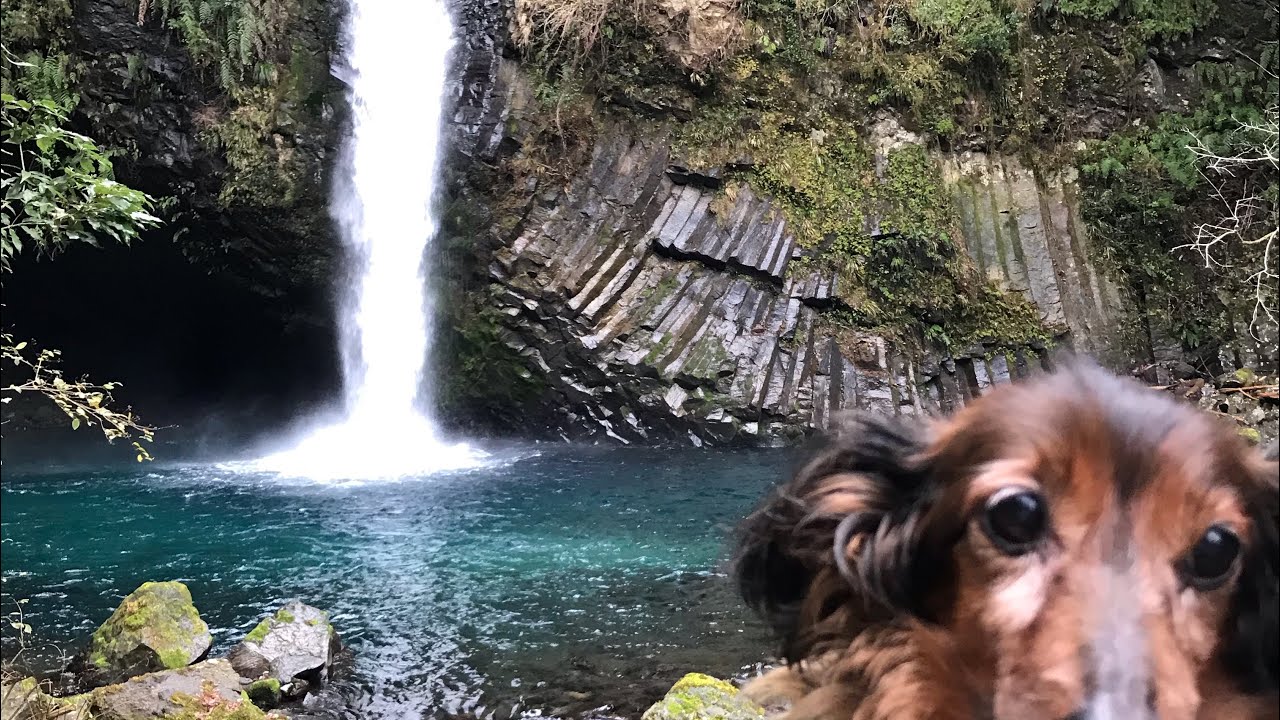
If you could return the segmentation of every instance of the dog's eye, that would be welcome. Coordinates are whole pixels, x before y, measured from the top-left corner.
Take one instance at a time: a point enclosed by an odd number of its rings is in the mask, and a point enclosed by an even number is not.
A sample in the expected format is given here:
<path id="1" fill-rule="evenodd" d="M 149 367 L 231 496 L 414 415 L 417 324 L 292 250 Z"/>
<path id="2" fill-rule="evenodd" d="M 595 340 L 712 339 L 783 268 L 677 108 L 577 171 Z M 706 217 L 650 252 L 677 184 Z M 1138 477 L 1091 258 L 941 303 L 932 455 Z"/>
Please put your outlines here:
<path id="1" fill-rule="evenodd" d="M 1237 536 L 1230 530 L 1219 525 L 1214 525 L 1207 530 L 1185 556 L 1182 565 L 1182 570 L 1187 582 L 1200 590 L 1212 590 L 1222 585 L 1230 575 L 1240 553 L 1241 545 Z"/>
<path id="2" fill-rule="evenodd" d="M 988 501 L 982 519 L 982 528 L 999 550 L 1009 555 L 1021 555 L 1033 550 L 1047 531 L 1047 509 L 1045 500 L 1039 493 L 1023 488 L 1006 488 L 992 495 Z"/>

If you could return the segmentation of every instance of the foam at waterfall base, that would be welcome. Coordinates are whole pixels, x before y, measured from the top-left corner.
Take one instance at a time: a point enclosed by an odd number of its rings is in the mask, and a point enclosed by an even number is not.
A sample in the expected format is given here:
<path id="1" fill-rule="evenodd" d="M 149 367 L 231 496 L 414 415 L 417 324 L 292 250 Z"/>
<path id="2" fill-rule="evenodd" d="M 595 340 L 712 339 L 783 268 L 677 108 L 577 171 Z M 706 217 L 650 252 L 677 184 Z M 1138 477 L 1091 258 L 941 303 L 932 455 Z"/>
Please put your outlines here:
<path id="1" fill-rule="evenodd" d="M 233 469 L 252 472 L 267 472 L 289 477 L 305 478 L 322 483 L 347 483 L 373 481 L 391 481 L 422 477 L 443 472 L 481 467 L 489 463 L 489 454 L 463 443 L 449 443 L 438 437 L 429 422 L 415 415 L 391 421 L 367 422 L 354 418 L 316 429 L 291 448 L 270 454 L 257 460 L 231 465 Z"/>

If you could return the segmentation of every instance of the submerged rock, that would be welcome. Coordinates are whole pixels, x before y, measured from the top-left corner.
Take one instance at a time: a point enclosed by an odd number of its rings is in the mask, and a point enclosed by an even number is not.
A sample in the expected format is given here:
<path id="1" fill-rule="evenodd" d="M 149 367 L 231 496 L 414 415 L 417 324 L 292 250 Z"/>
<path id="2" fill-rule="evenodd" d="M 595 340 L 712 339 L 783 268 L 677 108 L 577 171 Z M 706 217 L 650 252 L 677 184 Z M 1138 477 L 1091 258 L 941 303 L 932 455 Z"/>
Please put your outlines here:
<path id="1" fill-rule="evenodd" d="M 342 646 L 326 612 L 297 601 L 292 601 L 261 622 L 229 654 L 230 662 L 242 677 L 252 680 L 275 680 L 279 691 L 290 697 L 299 697 L 305 693 L 307 687 L 327 680 L 333 663 Z"/>
<path id="2" fill-rule="evenodd" d="M 153 673 L 133 678 L 124 683 L 96 689 L 92 694 L 92 715 L 95 720 L 197 720 L 266 720 L 277 716 L 269 715 L 253 704 L 242 691 L 242 679 L 226 660 L 216 659 L 203 662 L 184 668 Z"/>
<path id="3" fill-rule="evenodd" d="M 642 720 L 755 720 L 764 717 L 764 708 L 743 696 L 731 683 L 698 673 L 691 673 L 686 675 L 674 685 L 664 698 L 649 708 L 644 714 Z"/>
<path id="4" fill-rule="evenodd" d="M 187 587 L 181 582 L 146 582 L 124 599 L 112 615 L 92 636 L 88 650 L 80 659 L 77 667 L 86 683 L 91 687 L 120 682 L 137 675 L 160 670 L 181 668 L 203 659 L 213 641 L 207 624 L 201 619 Z"/>

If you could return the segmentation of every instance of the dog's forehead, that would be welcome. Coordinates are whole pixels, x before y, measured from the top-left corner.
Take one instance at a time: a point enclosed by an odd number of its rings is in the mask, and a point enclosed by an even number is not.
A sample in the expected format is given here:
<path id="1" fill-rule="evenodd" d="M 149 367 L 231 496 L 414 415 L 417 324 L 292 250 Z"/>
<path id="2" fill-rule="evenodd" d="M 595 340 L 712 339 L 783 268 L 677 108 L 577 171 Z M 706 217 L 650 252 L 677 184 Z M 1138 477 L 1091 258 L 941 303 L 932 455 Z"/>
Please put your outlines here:
<path id="1" fill-rule="evenodd" d="M 1096 396 L 1097 417 L 1084 419 L 1100 423 L 1107 442 L 1101 447 L 1080 447 L 1071 449 L 1078 453 L 1106 453 L 1105 461 L 1109 464 L 1113 482 L 1121 500 L 1127 502 L 1156 482 L 1202 482 L 1213 474 L 1217 458 L 1219 430 L 1189 407 L 1181 406 L 1167 397 L 1142 388 L 1126 388 L 1126 392 L 1115 392 Z"/>
<path id="2" fill-rule="evenodd" d="M 1051 484 L 1060 493 L 1113 495 L 1126 504 L 1155 485 L 1164 493 L 1179 485 L 1200 488 L 1230 483 L 1227 476 L 1240 471 L 1242 448 L 1228 429 L 1215 422 L 1189 404 L 1133 382 L 1086 371 L 1050 377 L 1004 393 L 961 422 L 953 438 L 973 429 L 982 439 L 972 443 L 981 449 L 970 459 L 984 463 L 1010 455 L 1021 456 L 1036 468 L 1039 482 Z"/>

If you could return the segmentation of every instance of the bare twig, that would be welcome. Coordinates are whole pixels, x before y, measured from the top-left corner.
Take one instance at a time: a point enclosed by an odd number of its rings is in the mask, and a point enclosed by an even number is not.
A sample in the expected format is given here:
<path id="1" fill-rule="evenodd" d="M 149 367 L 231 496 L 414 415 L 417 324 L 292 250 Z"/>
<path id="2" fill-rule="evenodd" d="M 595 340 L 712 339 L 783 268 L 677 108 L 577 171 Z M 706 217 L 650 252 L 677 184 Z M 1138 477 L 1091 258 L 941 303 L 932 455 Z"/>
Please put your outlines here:
<path id="1" fill-rule="evenodd" d="M 1278 237 L 1274 205 L 1247 178 L 1238 192 L 1227 191 L 1228 181 L 1239 174 L 1264 169 L 1280 170 L 1280 106 L 1273 105 L 1265 110 L 1261 121 L 1236 120 L 1235 142 L 1225 148 L 1210 148 L 1202 137 L 1194 136 L 1187 147 L 1201 162 L 1200 173 L 1213 189 L 1211 197 L 1222 203 L 1223 210 L 1220 218 L 1196 225 L 1194 240 L 1175 249 L 1191 250 L 1201 255 L 1207 268 L 1231 267 L 1229 252 L 1243 253 L 1251 271 L 1244 281 L 1253 287 L 1254 303 L 1249 329 L 1255 339 L 1262 340 L 1257 330 L 1260 323 L 1280 324 L 1276 285 L 1280 278 L 1277 267 Z"/>
<path id="2" fill-rule="evenodd" d="M 1208 410 L 1209 413 L 1231 419 L 1241 425 L 1247 425 L 1247 421 L 1243 418 L 1226 413 L 1214 410 Z"/>
<path id="3" fill-rule="evenodd" d="M 1275 391 L 1280 390 L 1280 385 L 1274 384 L 1263 384 L 1259 385 L 1255 385 L 1235 388 L 1225 388 L 1220 391 L 1223 393 L 1233 393 L 1254 391 L 1261 390 L 1267 391 L 1265 390 Z"/>

